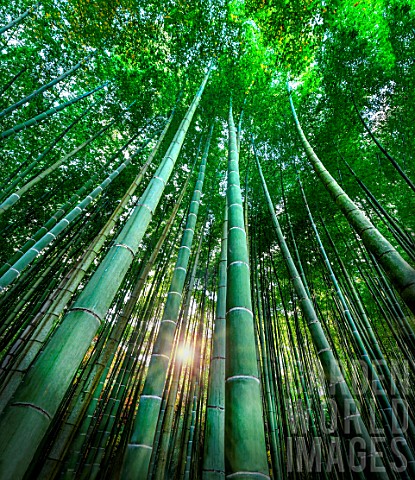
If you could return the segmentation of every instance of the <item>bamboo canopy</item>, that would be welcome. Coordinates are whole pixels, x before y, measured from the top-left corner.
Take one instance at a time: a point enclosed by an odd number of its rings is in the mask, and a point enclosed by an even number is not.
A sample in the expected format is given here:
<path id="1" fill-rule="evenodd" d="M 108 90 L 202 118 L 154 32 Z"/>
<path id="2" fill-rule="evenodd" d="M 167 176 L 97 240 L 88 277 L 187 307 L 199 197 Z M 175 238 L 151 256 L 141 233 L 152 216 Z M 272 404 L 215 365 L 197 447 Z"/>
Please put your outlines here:
<path id="1" fill-rule="evenodd" d="M 194 480 L 415 479 L 415 196 L 414 152 L 415 148 L 415 5 L 408 0 L 334 2 L 233 0 L 201 1 L 74 0 L 70 2 L 14 0 L 0 6 L 0 232 L 0 480 L 111 479 Z"/>

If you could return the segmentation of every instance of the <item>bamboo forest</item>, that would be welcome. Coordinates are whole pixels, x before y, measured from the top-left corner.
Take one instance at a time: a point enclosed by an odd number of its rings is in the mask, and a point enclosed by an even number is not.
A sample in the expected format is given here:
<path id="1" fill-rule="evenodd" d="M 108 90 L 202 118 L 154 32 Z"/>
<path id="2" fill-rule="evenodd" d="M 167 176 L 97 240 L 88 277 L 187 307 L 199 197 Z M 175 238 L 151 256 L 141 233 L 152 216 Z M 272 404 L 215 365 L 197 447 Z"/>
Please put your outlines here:
<path id="1" fill-rule="evenodd" d="M 415 479 L 415 1 L 405 0 L 0 0 L 0 308 L 0 480 L 109 480 Z"/>

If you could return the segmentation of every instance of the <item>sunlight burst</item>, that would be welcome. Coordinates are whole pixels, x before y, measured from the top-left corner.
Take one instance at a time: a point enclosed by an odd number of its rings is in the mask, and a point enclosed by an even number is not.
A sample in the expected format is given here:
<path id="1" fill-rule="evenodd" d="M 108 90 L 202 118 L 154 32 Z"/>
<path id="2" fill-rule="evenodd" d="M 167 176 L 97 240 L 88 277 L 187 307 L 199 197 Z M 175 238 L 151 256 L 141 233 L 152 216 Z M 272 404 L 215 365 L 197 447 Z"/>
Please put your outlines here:
<path id="1" fill-rule="evenodd" d="M 193 353 L 192 349 L 188 346 L 180 346 L 177 351 L 177 359 L 184 363 L 188 363 L 192 361 L 193 357 Z"/>

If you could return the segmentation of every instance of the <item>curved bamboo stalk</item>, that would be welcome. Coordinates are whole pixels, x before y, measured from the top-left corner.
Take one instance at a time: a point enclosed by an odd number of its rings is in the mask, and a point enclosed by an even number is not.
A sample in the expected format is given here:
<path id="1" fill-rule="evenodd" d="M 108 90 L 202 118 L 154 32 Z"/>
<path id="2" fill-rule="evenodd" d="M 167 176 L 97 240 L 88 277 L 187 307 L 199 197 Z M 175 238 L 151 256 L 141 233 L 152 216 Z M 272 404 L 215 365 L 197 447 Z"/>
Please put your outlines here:
<path id="1" fill-rule="evenodd" d="M 415 246 L 413 241 L 407 233 L 401 228 L 393 217 L 386 211 L 360 178 L 357 175 L 348 163 L 344 159 L 344 161 L 350 172 L 353 176 L 359 185 L 366 194 L 369 200 L 377 211 L 381 213 L 378 214 L 385 224 L 391 231 L 394 235 L 396 239 L 412 260 L 415 260 Z M 386 223 L 385 218 L 387 221 Z"/>
<path id="2" fill-rule="evenodd" d="M 296 127 L 302 143 L 310 162 L 321 181 L 343 213 L 352 227 L 361 238 L 366 247 L 375 257 L 385 271 L 390 280 L 412 312 L 415 313 L 415 269 L 406 262 L 390 243 L 381 234 L 358 207 L 349 197 L 327 170 L 324 165 L 315 153 L 304 134 L 296 114 L 291 94 L 289 100 Z"/>
<path id="3" fill-rule="evenodd" d="M 403 401 L 402 396 L 395 382 L 387 361 L 382 352 L 380 346 L 361 300 L 354 284 L 351 279 L 346 267 L 340 256 L 338 251 L 330 235 L 324 222 L 320 219 L 330 244 L 335 254 L 338 263 L 345 279 L 358 314 L 364 330 L 368 338 L 368 342 L 372 349 L 374 357 L 376 361 L 376 365 L 382 372 L 387 383 L 388 391 L 396 398 L 401 401 Z M 415 439 L 415 426 L 410 416 L 408 416 L 408 426 L 411 437 Z"/>
<path id="4" fill-rule="evenodd" d="M 316 238 L 322 257 L 339 300 L 342 310 L 356 343 L 360 356 L 362 362 L 367 365 L 368 371 L 370 375 L 371 385 L 375 398 L 378 403 L 382 418 L 382 422 L 387 436 L 392 444 L 400 444 L 402 450 L 408 463 L 408 468 L 412 475 L 415 475 L 415 459 L 413 453 L 408 445 L 403 431 L 386 392 L 362 339 L 345 299 L 323 245 L 308 204 L 300 178 L 298 178 L 300 188 L 310 223 Z M 397 454 L 393 452 L 398 460 L 401 453 Z M 408 479 L 409 472 L 405 472 Z"/>

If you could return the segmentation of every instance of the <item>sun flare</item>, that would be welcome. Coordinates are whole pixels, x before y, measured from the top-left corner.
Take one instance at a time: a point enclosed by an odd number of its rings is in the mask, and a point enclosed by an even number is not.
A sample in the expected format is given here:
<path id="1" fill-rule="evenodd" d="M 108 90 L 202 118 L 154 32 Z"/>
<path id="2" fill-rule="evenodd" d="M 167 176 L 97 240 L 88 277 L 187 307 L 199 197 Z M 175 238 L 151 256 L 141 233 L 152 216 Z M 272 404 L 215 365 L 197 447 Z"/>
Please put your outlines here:
<path id="1" fill-rule="evenodd" d="M 177 351 L 177 358 L 184 363 L 189 363 L 192 361 L 193 357 L 193 353 L 191 348 L 187 346 L 180 346 Z"/>

